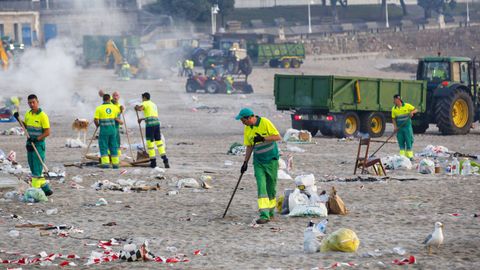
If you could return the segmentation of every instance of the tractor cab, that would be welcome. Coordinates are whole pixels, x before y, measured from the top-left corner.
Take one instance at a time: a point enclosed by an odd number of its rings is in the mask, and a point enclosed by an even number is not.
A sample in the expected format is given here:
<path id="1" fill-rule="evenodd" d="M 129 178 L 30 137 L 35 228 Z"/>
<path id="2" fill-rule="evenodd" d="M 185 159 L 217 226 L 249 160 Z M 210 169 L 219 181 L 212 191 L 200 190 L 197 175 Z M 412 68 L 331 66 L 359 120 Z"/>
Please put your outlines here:
<path id="1" fill-rule="evenodd" d="M 428 84 L 428 89 L 436 89 L 439 85 L 446 86 L 453 83 L 469 86 L 473 85 L 472 80 L 472 61 L 470 58 L 462 57 L 443 57 L 440 56 L 436 57 L 429 57 L 421 59 L 419 62 L 417 73 L 417 80 L 426 80 Z"/>

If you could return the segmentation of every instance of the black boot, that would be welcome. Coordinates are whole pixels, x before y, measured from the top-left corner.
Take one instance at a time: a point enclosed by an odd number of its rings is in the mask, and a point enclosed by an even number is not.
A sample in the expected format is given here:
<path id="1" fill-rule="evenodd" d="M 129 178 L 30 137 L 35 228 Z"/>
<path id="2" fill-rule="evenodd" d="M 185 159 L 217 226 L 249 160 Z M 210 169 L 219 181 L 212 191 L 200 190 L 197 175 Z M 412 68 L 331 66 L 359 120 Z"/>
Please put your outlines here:
<path id="1" fill-rule="evenodd" d="M 163 156 L 162 157 L 165 169 L 166 168 L 170 168 L 169 162 L 167 157 L 165 156 L 167 155 Z"/>
<path id="2" fill-rule="evenodd" d="M 155 168 L 157 166 L 156 162 L 156 158 L 152 158 L 154 159 L 150 159 L 150 166 L 151 168 Z"/>

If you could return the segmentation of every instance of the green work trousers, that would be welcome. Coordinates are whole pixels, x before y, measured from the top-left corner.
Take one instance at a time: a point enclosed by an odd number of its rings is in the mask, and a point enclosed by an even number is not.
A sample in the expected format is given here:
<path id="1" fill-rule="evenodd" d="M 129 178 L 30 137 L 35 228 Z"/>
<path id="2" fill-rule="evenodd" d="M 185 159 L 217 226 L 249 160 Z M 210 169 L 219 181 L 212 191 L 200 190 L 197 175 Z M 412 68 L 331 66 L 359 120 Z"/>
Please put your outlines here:
<path id="1" fill-rule="evenodd" d="M 397 138 L 400 150 L 412 151 L 412 148 L 414 140 L 412 125 L 410 124 L 406 124 L 405 126 L 400 128 L 397 133 Z"/>
<path id="2" fill-rule="evenodd" d="M 29 166 L 31 171 L 32 177 L 32 186 L 36 188 L 40 188 L 46 182 L 44 177 L 43 176 L 43 166 L 35 151 L 34 152 L 33 148 L 28 149 L 27 147 L 27 158 Z M 42 161 L 46 160 L 45 159 L 45 150 L 46 148 L 45 141 L 35 142 L 35 146 L 40 156 Z"/>
<path id="3" fill-rule="evenodd" d="M 261 163 L 254 160 L 254 172 L 256 180 L 257 186 L 258 201 L 258 206 L 261 219 L 268 219 L 273 218 L 274 214 L 274 210 L 276 205 L 276 192 L 278 169 L 279 165 L 278 160 L 274 159 L 267 163 Z"/>
<path id="4" fill-rule="evenodd" d="M 115 129 L 114 132 L 103 133 L 101 132 L 99 136 L 99 144 L 101 159 L 101 166 L 109 166 L 110 160 L 108 157 L 110 153 L 112 161 L 113 166 L 118 166 L 118 148 L 117 133 Z"/>

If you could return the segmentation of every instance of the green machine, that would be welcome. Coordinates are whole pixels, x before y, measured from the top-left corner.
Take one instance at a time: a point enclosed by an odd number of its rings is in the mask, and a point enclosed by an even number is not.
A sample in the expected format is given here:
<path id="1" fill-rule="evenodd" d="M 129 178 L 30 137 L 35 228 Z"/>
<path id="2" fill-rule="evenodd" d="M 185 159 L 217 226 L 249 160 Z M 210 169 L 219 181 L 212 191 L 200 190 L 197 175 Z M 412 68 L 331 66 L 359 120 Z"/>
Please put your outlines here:
<path id="1" fill-rule="evenodd" d="M 420 60 L 418 65 L 417 80 L 399 80 L 372 78 L 333 76 L 275 75 L 274 86 L 275 103 L 278 110 L 287 110 L 292 111 L 292 128 L 309 130 L 314 136 L 319 130 L 323 135 L 341 137 L 354 136 L 360 131 L 368 134 L 372 137 L 379 137 L 383 135 L 387 121 L 391 121 L 391 110 L 393 106 L 393 95 L 400 94 L 404 101 L 413 105 L 420 111 L 413 119 L 414 133 L 424 133 L 428 128 L 430 123 L 436 124 L 443 135 L 467 134 L 470 130 L 472 123 L 480 119 L 479 99 L 475 60 L 462 57 L 428 57 Z"/>
<path id="2" fill-rule="evenodd" d="M 305 49 L 304 44 L 300 43 L 281 43 L 277 44 L 273 43 L 263 44 L 255 44 L 247 44 L 248 49 L 248 53 L 255 63 L 263 65 L 268 63 L 270 67 L 295 68 L 299 68 L 303 63 L 305 59 Z"/>

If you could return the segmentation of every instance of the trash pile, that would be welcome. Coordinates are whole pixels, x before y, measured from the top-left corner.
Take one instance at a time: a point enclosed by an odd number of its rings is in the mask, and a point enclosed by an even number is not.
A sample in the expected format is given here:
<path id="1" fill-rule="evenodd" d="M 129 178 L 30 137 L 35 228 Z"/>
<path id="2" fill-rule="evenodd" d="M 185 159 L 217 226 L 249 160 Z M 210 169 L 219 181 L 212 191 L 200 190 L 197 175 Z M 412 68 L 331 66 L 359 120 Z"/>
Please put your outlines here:
<path id="1" fill-rule="evenodd" d="M 417 153 L 416 156 L 421 157 L 446 157 L 446 158 L 450 157 L 449 149 L 443 146 L 439 146 L 427 145 L 422 151 L 422 152 Z"/>
<path id="2" fill-rule="evenodd" d="M 389 156 L 381 158 L 381 161 L 385 169 L 390 170 L 411 170 L 412 168 L 412 163 L 407 157 L 398 155 L 392 155 L 394 156 Z"/>
<path id="3" fill-rule="evenodd" d="M 284 141 L 288 143 L 294 143 L 305 144 L 312 143 L 312 136 L 310 132 L 305 130 L 287 129 L 283 138 Z"/>
<path id="4" fill-rule="evenodd" d="M 325 203 L 329 200 L 326 196 L 319 196 L 317 193 L 317 188 L 315 184 L 315 179 L 313 173 L 308 175 L 301 175 L 296 177 L 295 180 L 296 188 L 293 190 L 289 189 L 285 190 L 284 196 L 279 198 L 279 202 L 278 209 L 281 214 L 294 217 L 303 216 L 315 216 L 326 217 L 328 213 Z"/>
<path id="5" fill-rule="evenodd" d="M 25 134 L 24 130 L 20 127 L 12 127 L 12 128 L 5 130 L 3 130 L 0 134 L 1 135 L 9 135 L 24 136 Z"/>
<path id="6" fill-rule="evenodd" d="M 86 148 L 87 146 L 87 145 L 83 143 L 80 139 L 76 138 L 78 139 L 67 138 L 65 145 L 68 148 Z"/>
<path id="7" fill-rule="evenodd" d="M 235 142 L 230 147 L 227 153 L 227 154 L 231 155 L 244 156 L 246 153 L 246 146 L 245 146 L 242 144 Z"/>
<path id="8" fill-rule="evenodd" d="M 356 252 L 359 246 L 360 242 L 356 234 L 353 230 L 345 228 L 341 228 L 332 233 L 328 235 L 326 233 L 326 227 L 328 223 L 328 219 L 325 219 L 320 222 L 316 224 L 311 221 L 308 223 L 307 227 L 304 232 L 304 252 L 306 253 L 327 252 L 331 251 L 348 252 Z"/>
<path id="9" fill-rule="evenodd" d="M 137 192 L 141 191 L 160 190 L 160 186 L 159 183 L 152 185 L 148 184 L 144 181 L 140 180 L 128 179 L 118 179 L 116 183 L 112 182 L 108 180 L 104 180 L 98 181 L 91 185 L 91 189 L 92 188 L 98 191 L 99 190 L 107 190 L 127 192 L 137 191 Z"/>

